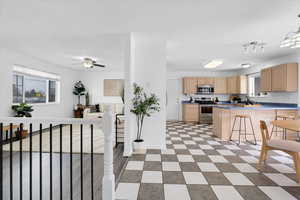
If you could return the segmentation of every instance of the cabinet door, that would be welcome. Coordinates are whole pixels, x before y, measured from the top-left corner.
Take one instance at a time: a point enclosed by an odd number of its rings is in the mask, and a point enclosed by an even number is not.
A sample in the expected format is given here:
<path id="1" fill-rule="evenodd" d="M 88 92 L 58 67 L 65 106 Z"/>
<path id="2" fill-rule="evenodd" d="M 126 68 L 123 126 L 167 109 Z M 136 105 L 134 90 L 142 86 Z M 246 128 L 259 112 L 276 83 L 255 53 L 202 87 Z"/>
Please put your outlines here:
<path id="1" fill-rule="evenodd" d="M 227 92 L 227 78 L 225 77 L 217 77 L 219 78 L 215 78 L 214 83 L 214 91 L 215 89 L 214 93 L 217 94 L 226 94 Z"/>
<path id="2" fill-rule="evenodd" d="M 214 85 L 214 78 L 206 77 L 199 77 L 198 80 L 198 86 L 207 85 L 215 86 Z"/>
<path id="3" fill-rule="evenodd" d="M 199 121 L 199 105 L 197 104 L 183 104 L 183 121 L 190 122 L 195 122 Z"/>
<path id="4" fill-rule="evenodd" d="M 236 90 L 237 94 L 247 94 L 247 77 L 242 75 L 243 76 L 238 76 L 236 79 Z"/>
<path id="5" fill-rule="evenodd" d="M 272 87 L 272 91 L 285 91 L 286 89 L 286 65 L 277 65 L 279 66 L 272 67 L 271 70 L 272 70 L 271 74 L 272 80 L 271 79 Z"/>
<path id="6" fill-rule="evenodd" d="M 207 84 L 213 86 L 215 85 L 215 79 L 213 78 L 207 78 Z"/>
<path id="7" fill-rule="evenodd" d="M 206 85 L 206 78 L 204 77 L 200 77 L 197 79 L 197 83 L 198 87 L 203 86 L 201 85 Z"/>
<path id="8" fill-rule="evenodd" d="M 197 78 L 193 78 L 189 77 L 187 78 L 183 78 L 183 93 L 186 94 L 195 94 L 197 91 Z"/>
<path id="9" fill-rule="evenodd" d="M 260 91 L 264 92 L 268 92 L 272 90 L 272 69 L 270 68 L 265 69 L 261 70 L 260 83 Z"/>
<path id="10" fill-rule="evenodd" d="M 286 64 L 287 72 L 287 76 L 286 81 L 287 79 L 286 91 L 293 92 L 294 90 L 294 92 L 298 91 L 298 63 L 288 63 L 290 64 Z"/>
<path id="11" fill-rule="evenodd" d="M 236 76 L 234 77 L 229 77 L 227 83 L 228 83 L 227 87 L 228 89 L 228 93 L 232 94 L 236 94 L 238 93 L 237 88 L 237 78 Z"/>

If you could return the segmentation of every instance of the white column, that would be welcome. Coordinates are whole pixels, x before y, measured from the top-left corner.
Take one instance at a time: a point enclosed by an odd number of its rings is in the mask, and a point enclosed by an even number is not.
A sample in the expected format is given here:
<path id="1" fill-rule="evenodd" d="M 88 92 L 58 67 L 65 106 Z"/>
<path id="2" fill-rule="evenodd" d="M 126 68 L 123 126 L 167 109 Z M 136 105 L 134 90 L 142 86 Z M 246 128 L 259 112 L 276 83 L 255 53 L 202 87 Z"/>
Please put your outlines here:
<path id="1" fill-rule="evenodd" d="M 133 152 L 132 145 L 133 138 L 134 132 L 135 132 L 133 123 L 134 119 L 134 115 L 130 112 L 132 103 L 131 100 L 133 96 L 134 71 L 133 64 L 132 56 L 131 34 L 129 34 L 126 41 L 125 50 L 125 56 L 124 54 L 125 60 L 125 65 L 124 63 L 125 69 L 125 75 L 124 73 L 125 81 L 125 88 L 124 92 L 125 106 L 124 112 L 125 116 L 124 133 L 124 156 L 131 156 L 132 152 Z"/>
<path id="2" fill-rule="evenodd" d="M 151 148 L 162 149 L 166 148 L 165 136 L 166 128 L 166 83 L 167 79 L 166 68 L 166 38 L 160 34 L 150 33 L 132 33 L 128 38 L 127 48 L 125 56 L 125 99 L 126 103 L 125 116 L 125 149 L 124 156 L 129 155 L 132 151 L 132 142 L 136 136 L 136 122 L 135 115 L 130 113 L 132 94 L 132 84 L 135 82 L 144 88 L 147 93 L 155 93 L 160 100 L 160 105 L 161 109 L 160 112 L 155 113 L 145 119 L 143 129 L 142 138 L 144 139 L 146 148 Z"/>
<path id="3" fill-rule="evenodd" d="M 114 119 L 112 111 L 112 105 L 107 105 L 105 111 L 103 118 L 103 129 L 105 137 L 104 152 L 104 174 L 102 184 L 102 199 L 105 200 L 114 200 L 115 198 L 115 178 L 113 170 L 113 139 L 112 139 L 114 128 Z"/>

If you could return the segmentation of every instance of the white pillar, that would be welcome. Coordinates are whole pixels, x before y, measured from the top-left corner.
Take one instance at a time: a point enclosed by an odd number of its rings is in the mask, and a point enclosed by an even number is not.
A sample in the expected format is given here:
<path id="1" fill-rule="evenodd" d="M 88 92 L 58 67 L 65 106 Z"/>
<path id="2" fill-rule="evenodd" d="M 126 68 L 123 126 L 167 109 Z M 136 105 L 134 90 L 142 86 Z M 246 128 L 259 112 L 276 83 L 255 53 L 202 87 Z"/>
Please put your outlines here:
<path id="1" fill-rule="evenodd" d="M 132 94 L 132 85 L 134 82 L 143 87 L 147 93 L 155 93 L 160 100 L 160 106 L 161 108 L 160 112 L 155 113 L 145 119 L 143 129 L 142 138 L 144 139 L 146 148 L 165 149 L 166 145 L 165 137 L 166 133 L 166 82 L 167 78 L 166 67 L 166 38 L 160 34 L 150 33 L 131 33 L 128 39 L 127 47 L 125 57 L 125 125 L 125 132 L 124 137 L 125 145 L 124 156 L 130 156 L 132 152 L 132 142 L 136 136 L 136 122 L 135 115 L 130 113 Z"/>
<path id="2" fill-rule="evenodd" d="M 131 38 L 131 34 L 129 34 L 126 41 L 125 50 L 125 75 L 124 73 L 125 81 L 125 88 L 124 92 L 125 106 L 124 112 L 125 116 L 124 133 L 124 156 L 128 156 L 127 157 L 131 156 L 132 152 L 133 152 L 132 147 L 133 135 L 134 131 L 133 120 L 134 120 L 133 115 L 130 111 L 132 103 L 131 100 L 133 96 L 132 91 L 133 91 L 134 75 L 134 70 L 132 60 L 132 51 Z"/>
<path id="3" fill-rule="evenodd" d="M 112 112 L 112 105 L 107 105 L 105 111 L 103 118 L 103 129 L 105 138 L 104 151 L 104 174 L 102 182 L 102 199 L 105 200 L 114 200 L 115 198 L 115 178 L 113 170 L 113 139 L 112 139 L 114 128 L 114 120 Z"/>

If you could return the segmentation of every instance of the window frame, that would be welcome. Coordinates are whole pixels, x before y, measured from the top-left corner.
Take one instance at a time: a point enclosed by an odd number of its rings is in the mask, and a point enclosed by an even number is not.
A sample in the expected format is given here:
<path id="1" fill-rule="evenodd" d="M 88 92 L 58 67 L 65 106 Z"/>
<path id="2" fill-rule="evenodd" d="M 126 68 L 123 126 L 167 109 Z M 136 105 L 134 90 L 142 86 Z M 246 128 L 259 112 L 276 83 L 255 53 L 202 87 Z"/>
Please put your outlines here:
<path id="1" fill-rule="evenodd" d="M 260 73 L 258 72 L 256 73 L 248 74 L 247 77 L 247 84 L 248 82 L 247 86 L 248 84 L 247 94 L 249 97 L 253 97 L 253 98 L 257 97 L 261 97 L 261 95 L 257 95 L 255 92 L 255 78 L 259 77 L 260 79 Z"/>
<path id="2" fill-rule="evenodd" d="M 46 82 L 46 86 L 45 90 L 46 96 L 46 102 L 44 103 L 28 103 L 26 104 L 33 105 L 47 105 L 60 104 L 60 81 L 61 80 L 57 79 L 48 78 L 44 76 L 39 76 L 32 74 L 34 75 L 29 74 L 21 73 L 17 71 L 13 71 L 12 77 L 14 80 L 14 76 L 22 76 L 23 81 L 22 90 L 23 95 L 22 96 L 22 101 L 21 103 L 26 103 L 25 92 L 25 85 L 26 77 L 28 77 L 31 79 L 41 80 L 45 80 Z M 55 101 L 53 102 L 49 102 L 49 90 L 50 84 L 49 86 L 50 81 L 55 81 L 56 85 L 55 90 Z M 12 105 L 18 105 L 19 103 L 14 102 L 14 98 L 12 93 Z M 13 81 L 12 86 L 14 83 Z"/>

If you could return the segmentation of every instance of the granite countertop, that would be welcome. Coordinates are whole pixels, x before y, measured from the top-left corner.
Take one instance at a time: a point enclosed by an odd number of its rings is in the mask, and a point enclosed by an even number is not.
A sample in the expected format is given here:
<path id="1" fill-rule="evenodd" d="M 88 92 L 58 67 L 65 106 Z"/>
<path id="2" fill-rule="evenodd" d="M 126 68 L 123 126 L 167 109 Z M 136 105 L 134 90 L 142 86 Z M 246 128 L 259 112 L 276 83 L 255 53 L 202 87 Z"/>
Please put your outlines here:
<path id="1" fill-rule="evenodd" d="M 214 107 L 223 109 L 238 110 L 285 110 L 289 109 L 300 110 L 300 107 L 297 106 L 297 104 L 277 103 L 259 103 L 259 102 L 256 104 L 261 104 L 261 106 L 253 107 L 246 107 L 236 106 L 235 104 L 228 102 L 218 102 L 217 104 L 211 105 Z M 193 103 L 189 101 L 182 101 L 182 104 L 199 104 L 197 103 Z"/>
<path id="2" fill-rule="evenodd" d="M 272 104 L 261 104 L 261 106 L 253 107 L 243 107 L 232 105 L 215 105 L 214 107 L 223 109 L 236 110 L 288 110 L 286 109 L 300 110 L 300 107 L 294 106 L 294 104 L 288 105 L 282 105 L 276 104 L 278 105 Z"/>

